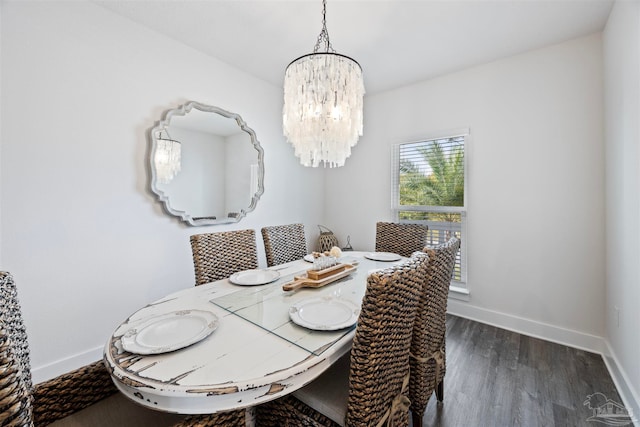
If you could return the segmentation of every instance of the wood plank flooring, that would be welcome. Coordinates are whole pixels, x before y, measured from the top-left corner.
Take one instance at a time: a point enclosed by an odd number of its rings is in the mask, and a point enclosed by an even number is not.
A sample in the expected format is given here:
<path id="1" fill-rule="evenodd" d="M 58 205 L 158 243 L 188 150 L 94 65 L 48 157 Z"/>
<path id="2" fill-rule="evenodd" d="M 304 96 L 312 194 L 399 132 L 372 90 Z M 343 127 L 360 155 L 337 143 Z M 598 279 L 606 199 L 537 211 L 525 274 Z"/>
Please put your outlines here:
<path id="1" fill-rule="evenodd" d="M 583 404 L 590 394 L 600 392 L 610 399 L 622 403 L 611 378 L 600 355 L 541 340 L 484 324 L 453 316 L 447 316 L 447 372 L 445 377 L 444 402 L 438 405 L 434 394 L 429 401 L 423 420 L 422 427 L 440 426 L 444 427 L 559 426 L 595 426 L 603 424 L 587 420 L 594 412 Z"/>

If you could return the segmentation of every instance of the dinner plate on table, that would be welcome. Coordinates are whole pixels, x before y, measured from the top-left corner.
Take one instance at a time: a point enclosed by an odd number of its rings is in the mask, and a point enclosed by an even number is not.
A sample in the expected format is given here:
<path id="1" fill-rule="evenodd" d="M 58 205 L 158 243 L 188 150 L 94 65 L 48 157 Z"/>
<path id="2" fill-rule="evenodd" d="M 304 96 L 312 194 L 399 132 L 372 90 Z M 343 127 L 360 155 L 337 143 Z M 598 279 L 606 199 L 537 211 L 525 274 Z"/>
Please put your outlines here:
<path id="1" fill-rule="evenodd" d="M 402 256 L 398 254 L 387 252 L 372 252 L 370 253 L 365 254 L 365 258 L 372 260 L 379 261 L 383 261 L 388 262 L 401 260 Z"/>
<path id="2" fill-rule="evenodd" d="M 217 316 L 210 311 L 198 310 L 180 310 L 150 318 L 136 327 L 129 330 L 122 336 L 121 342 L 125 351 L 143 355 L 158 354 L 174 351 L 195 344 L 208 336 L 218 327 L 219 321 Z"/>
<path id="3" fill-rule="evenodd" d="M 254 269 L 252 270 L 247 270 L 235 273 L 229 277 L 230 282 L 234 284 L 246 286 L 252 286 L 270 283 L 276 280 L 281 276 L 278 270 L 258 269 Z"/>
<path id="4" fill-rule="evenodd" d="M 360 307 L 351 301 L 344 299 L 331 296 L 324 296 L 320 297 L 309 298 L 299 302 L 290 307 L 289 314 L 292 321 L 300 326 L 310 329 L 324 331 L 329 331 L 347 328 L 354 325 L 357 321 L 360 310 Z"/>

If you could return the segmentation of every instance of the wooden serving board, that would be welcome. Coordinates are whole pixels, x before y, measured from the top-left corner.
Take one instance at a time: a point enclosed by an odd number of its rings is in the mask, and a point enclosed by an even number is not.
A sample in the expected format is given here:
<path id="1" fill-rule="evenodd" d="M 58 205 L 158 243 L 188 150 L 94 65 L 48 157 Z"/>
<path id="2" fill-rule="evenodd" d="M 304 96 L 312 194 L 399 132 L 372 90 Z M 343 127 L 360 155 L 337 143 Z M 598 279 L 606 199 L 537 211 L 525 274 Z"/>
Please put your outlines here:
<path id="1" fill-rule="evenodd" d="M 357 266 L 350 264 L 338 264 L 338 265 L 319 271 L 309 270 L 307 274 L 299 276 L 294 276 L 294 280 L 283 285 L 282 287 L 284 291 L 289 291 L 304 288 L 319 288 L 349 275 L 358 268 Z M 307 275 L 312 272 L 311 277 L 320 277 L 317 279 L 313 279 Z"/>
<path id="2" fill-rule="evenodd" d="M 347 264 L 340 263 L 321 270 L 308 270 L 306 275 L 308 279 L 317 280 L 321 280 L 329 276 L 339 273 L 343 271 L 347 268 Z"/>

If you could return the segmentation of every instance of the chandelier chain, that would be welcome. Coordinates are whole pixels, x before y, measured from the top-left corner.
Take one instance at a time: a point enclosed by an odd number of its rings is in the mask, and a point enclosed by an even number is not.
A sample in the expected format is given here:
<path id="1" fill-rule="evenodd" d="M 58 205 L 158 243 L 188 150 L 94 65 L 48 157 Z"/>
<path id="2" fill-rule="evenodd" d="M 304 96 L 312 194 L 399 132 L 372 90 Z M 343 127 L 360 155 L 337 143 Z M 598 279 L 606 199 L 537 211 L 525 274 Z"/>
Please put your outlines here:
<path id="1" fill-rule="evenodd" d="M 326 0 L 323 0 L 322 21 L 322 29 L 319 35 L 316 43 L 314 47 L 313 53 L 317 53 L 323 43 L 326 52 L 331 52 L 335 53 L 336 52 L 331 43 L 329 37 L 328 31 L 326 25 Z"/>

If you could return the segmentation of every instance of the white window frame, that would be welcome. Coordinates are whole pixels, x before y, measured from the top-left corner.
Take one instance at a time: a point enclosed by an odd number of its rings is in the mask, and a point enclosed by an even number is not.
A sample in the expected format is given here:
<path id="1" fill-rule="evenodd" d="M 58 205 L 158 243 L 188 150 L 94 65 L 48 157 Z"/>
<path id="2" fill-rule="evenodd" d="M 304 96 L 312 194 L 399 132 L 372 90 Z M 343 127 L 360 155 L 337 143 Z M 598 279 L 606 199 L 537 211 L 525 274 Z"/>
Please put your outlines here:
<path id="1" fill-rule="evenodd" d="M 461 248 L 460 253 L 461 281 L 452 280 L 450 288 L 450 296 L 456 298 L 468 300 L 469 292 L 467 286 L 468 271 L 467 252 L 467 224 L 469 176 L 468 172 L 469 166 L 469 160 L 470 132 L 468 128 L 449 130 L 430 134 L 418 140 L 398 143 L 392 145 L 391 166 L 391 202 L 394 219 L 397 222 L 404 222 L 409 223 L 417 221 L 399 220 L 399 212 L 404 211 L 435 212 L 448 212 L 459 213 L 461 216 Z M 413 206 L 400 205 L 399 198 L 400 194 L 399 189 L 399 149 L 401 145 L 451 138 L 464 137 L 464 194 L 462 207 L 424 206 L 411 205 Z"/>

